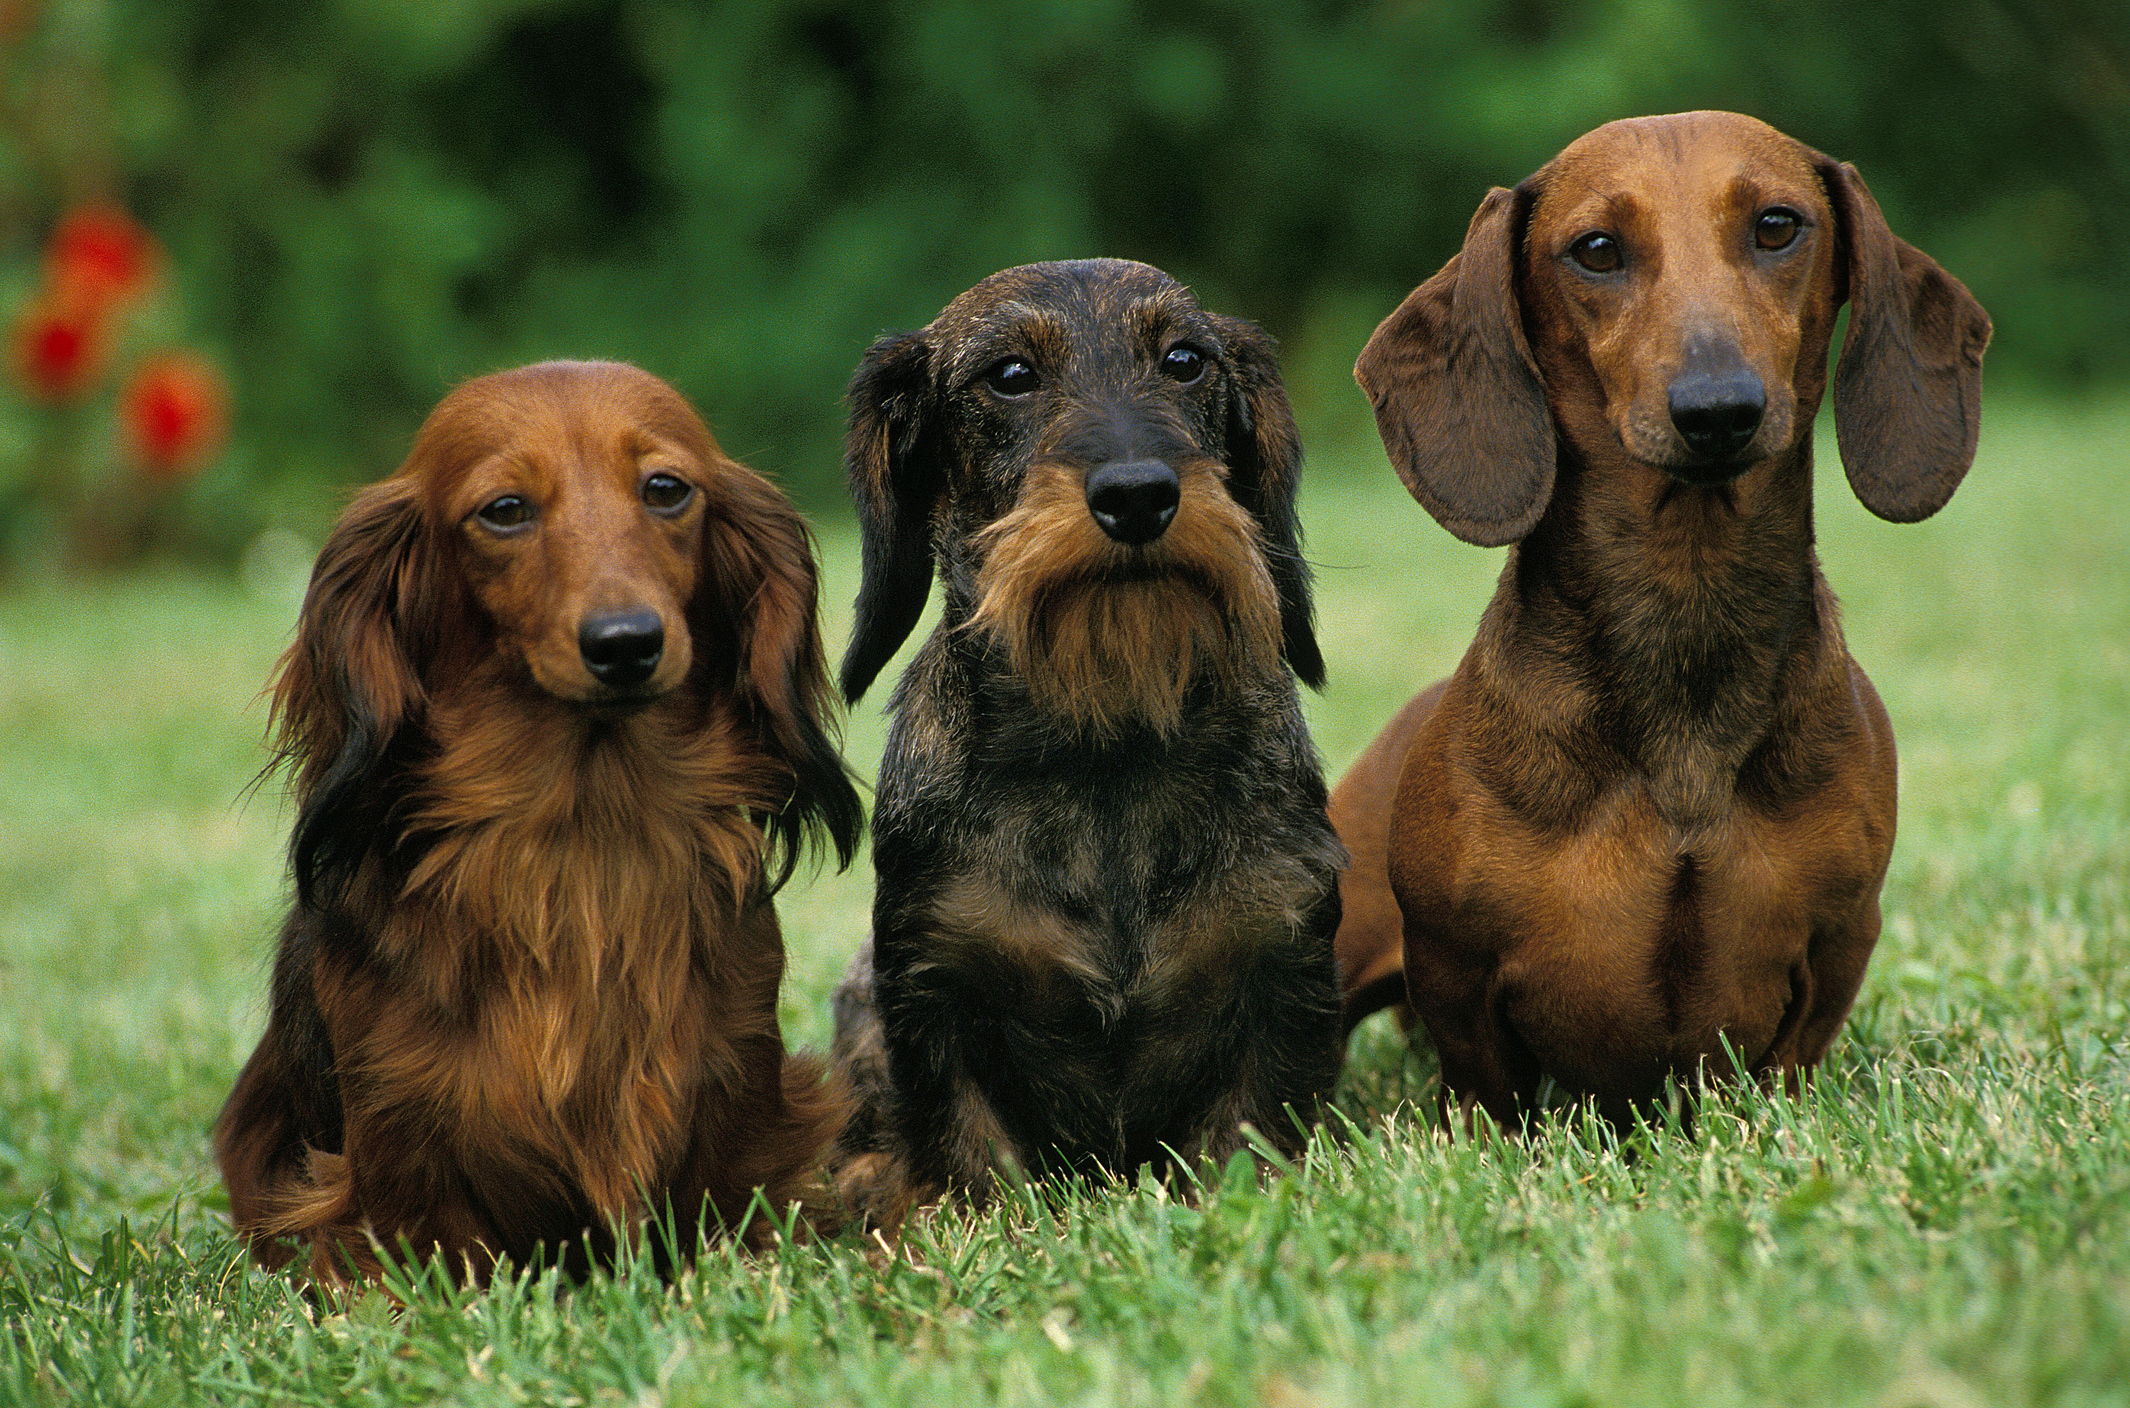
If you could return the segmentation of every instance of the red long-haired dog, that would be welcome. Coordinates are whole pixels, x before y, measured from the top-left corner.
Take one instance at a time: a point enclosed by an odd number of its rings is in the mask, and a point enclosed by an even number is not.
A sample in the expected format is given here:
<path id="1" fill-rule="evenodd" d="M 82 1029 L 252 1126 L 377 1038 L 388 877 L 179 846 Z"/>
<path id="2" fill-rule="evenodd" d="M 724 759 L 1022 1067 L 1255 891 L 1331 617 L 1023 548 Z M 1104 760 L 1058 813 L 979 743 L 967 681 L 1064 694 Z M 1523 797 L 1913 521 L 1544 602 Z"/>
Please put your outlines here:
<path id="1" fill-rule="evenodd" d="M 775 1010 L 784 957 L 771 897 L 808 838 L 824 832 L 847 864 L 860 824 L 860 805 L 832 741 L 809 535 L 782 493 L 724 455 L 684 399 L 652 375 L 614 363 L 549 363 L 477 379 L 458 388 L 431 414 L 399 472 L 359 494 L 324 547 L 273 693 L 280 757 L 293 768 L 298 813 L 290 848 L 298 898 L 280 936 L 269 1025 L 220 1116 L 214 1139 L 236 1226 L 268 1266 L 307 1246 L 314 1276 L 372 1274 L 402 1243 L 478 1280 L 505 1254 L 521 1265 L 542 1253 L 579 1272 L 647 1217 L 670 1218 L 685 1252 L 706 1216 L 726 1229 L 742 1223 L 758 1190 L 778 1209 L 805 1195 L 842 1112 L 813 1061 L 785 1054 Z"/>
<path id="2" fill-rule="evenodd" d="M 1878 896 L 1894 842 L 1897 766 L 1888 715 L 1844 643 L 1835 601 L 1814 554 L 1811 438 L 1838 309 L 1851 308 L 1833 395 L 1840 450 L 1850 484 L 1869 510 L 1896 523 L 1924 519 L 1948 501 L 1973 459 L 1989 318 L 1955 278 L 1892 233 L 1858 173 L 1750 117 L 1708 112 L 1613 122 L 1581 138 L 1513 190 L 1495 189 L 1477 209 L 1462 250 L 1382 323 L 1356 363 L 1394 466 L 1414 495 L 1448 530 L 1477 545 L 1515 544 L 1475 641 L 1452 677 L 1415 697 L 1363 754 L 1332 796 L 1331 814 L 1352 854 L 1339 941 L 1348 1022 L 1404 996 L 1438 1048 L 1446 1100 L 1513 1126 L 1535 1106 L 1547 1077 L 1621 1120 L 1703 1065 L 1795 1081 L 1827 1051 L 1857 992 L 1880 928 Z"/>

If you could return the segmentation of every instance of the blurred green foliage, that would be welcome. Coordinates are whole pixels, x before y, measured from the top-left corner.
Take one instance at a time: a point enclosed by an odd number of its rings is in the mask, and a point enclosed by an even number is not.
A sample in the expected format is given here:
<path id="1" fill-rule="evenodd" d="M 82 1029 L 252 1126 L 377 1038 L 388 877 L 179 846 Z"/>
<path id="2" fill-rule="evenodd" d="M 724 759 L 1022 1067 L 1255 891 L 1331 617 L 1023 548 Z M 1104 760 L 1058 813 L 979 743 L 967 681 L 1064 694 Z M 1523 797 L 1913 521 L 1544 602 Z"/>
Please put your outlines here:
<path id="1" fill-rule="evenodd" d="M 1363 410 L 1345 372 L 1372 323 L 1452 252 L 1486 188 L 1514 182 L 1583 130 L 1618 116 L 1707 106 L 1745 110 L 1863 169 L 1896 229 L 1966 279 L 1998 320 L 1992 375 L 2072 389 L 2130 374 L 2130 278 L 2107 223 L 2130 202 L 2130 7 L 2117 0 L 1483 0 L 1166 0 L 1026 0 L 1018 6 L 822 0 L 48 0 L 27 42 L 96 58 L 117 194 L 165 243 L 191 322 L 223 356 L 236 391 L 237 435 L 227 458 L 190 490 L 200 531 L 231 543 L 277 515 L 313 519 L 332 502 L 318 487 L 388 472 L 426 408 L 457 378 L 555 355 L 625 357 L 668 376 L 699 401 L 728 447 L 818 504 L 837 492 L 841 389 L 861 350 L 880 331 L 917 325 L 978 276 L 1018 261 L 1102 253 L 1147 259 L 1191 282 L 1210 305 L 1259 320 L 1283 338 L 1306 432 L 1350 435 Z M 67 194 L 57 165 L 11 158 L 0 261 L 24 265 Z"/>

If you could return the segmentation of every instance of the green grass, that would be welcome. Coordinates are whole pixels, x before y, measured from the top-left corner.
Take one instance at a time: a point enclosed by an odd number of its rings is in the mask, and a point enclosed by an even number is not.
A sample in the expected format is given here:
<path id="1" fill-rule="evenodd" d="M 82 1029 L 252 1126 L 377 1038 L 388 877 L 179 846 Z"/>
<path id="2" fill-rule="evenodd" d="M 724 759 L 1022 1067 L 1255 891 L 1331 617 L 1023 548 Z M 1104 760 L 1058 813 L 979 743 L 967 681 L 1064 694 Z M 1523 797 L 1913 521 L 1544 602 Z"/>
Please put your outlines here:
<path id="1" fill-rule="evenodd" d="M 669 1289 L 638 1267 L 570 1291 L 543 1280 L 465 1294 L 423 1282 L 397 1317 L 375 1296 L 344 1314 L 316 1314 L 289 1282 L 248 1268 L 225 1230 L 205 1130 L 260 1023 L 286 820 L 276 788 L 242 795 L 262 759 L 258 691 L 293 618 L 285 593 L 184 576 L 42 586 L 0 599 L 0 1402 L 894 1403 L 1402 1403 L 1451 1405 L 1852 1404 L 1898 1408 L 2130 1403 L 2130 879 L 2130 402 L 2091 408 L 1993 405 L 1978 469 L 1945 514 L 1913 529 L 1878 524 L 1847 496 L 1830 453 L 1820 472 L 1823 551 L 1856 651 L 1884 693 L 1901 738 L 1903 807 L 1882 947 L 1824 1080 L 1801 1101 L 1736 1090 L 1712 1099 L 1696 1139 L 1650 1133 L 1631 1156 L 1572 1121 L 1527 1148 L 1445 1140 L 1422 1114 L 1432 1077 L 1379 1019 L 1361 1034 L 1340 1103 L 1350 1125 L 1262 1187 L 1238 1169 L 1191 1208 L 1152 1187 L 1027 1191 L 985 1216 L 943 1215 L 915 1229 L 911 1260 L 875 1256 L 854 1241 L 750 1259 L 716 1251 Z M 1341 768 L 1401 699 L 1455 664 L 1500 558 L 1456 544 L 1407 499 L 1374 455 L 1315 464 L 1305 503 L 1333 685 L 1310 706 L 1327 759 Z M 794 884 L 782 906 L 793 955 L 786 1029 L 802 1042 L 825 1042 L 827 989 L 864 929 L 870 879 L 857 871 Z M 835 644 L 842 640 L 857 552 L 840 515 L 822 524 Z M 851 726 L 851 756 L 869 770 L 882 732 L 870 706 Z"/>

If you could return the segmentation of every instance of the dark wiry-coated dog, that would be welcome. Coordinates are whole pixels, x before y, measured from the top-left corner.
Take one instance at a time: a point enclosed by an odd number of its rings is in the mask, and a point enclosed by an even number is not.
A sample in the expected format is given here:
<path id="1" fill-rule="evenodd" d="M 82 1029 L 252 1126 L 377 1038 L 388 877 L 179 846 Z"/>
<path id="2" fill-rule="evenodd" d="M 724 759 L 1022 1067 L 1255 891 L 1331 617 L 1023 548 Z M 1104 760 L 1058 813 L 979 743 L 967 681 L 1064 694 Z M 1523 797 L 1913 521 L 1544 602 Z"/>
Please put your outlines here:
<path id="1" fill-rule="evenodd" d="M 928 328 L 875 343 L 852 383 L 848 470 L 865 533 L 865 573 L 841 683 L 856 700 L 918 621 L 937 561 L 945 613 L 897 688 L 876 802 L 874 935 L 837 995 L 836 1057 L 860 1104 L 839 1148 L 839 1183 L 849 1203 L 884 1222 L 947 1188 L 982 1200 L 999 1165 L 1088 1172 L 1231 1154 L 1247 1121 L 1278 1147 L 1292 1150 L 1336 1078 L 1341 1048 L 1333 948 L 1342 858 L 1289 668 L 1314 685 L 1323 675 L 1293 507 L 1300 449 L 1270 339 L 1252 324 L 1211 314 L 1160 271 L 1133 262 L 1101 260 L 1025 266 L 992 276 L 952 302 Z"/>
<path id="2" fill-rule="evenodd" d="M 236 1226 L 269 1266 L 301 1244 L 320 1278 L 379 1270 L 376 1251 L 406 1243 L 481 1278 L 500 1254 L 524 1264 L 541 1247 L 574 1271 L 613 1248 L 612 1232 L 670 1212 L 685 1252 L 703 1215 L 733 1227 L 760 1190 L 776 1208 L 809 1193 L 843 1112 L 812 1060 L 785 1054 L 775 1006 L 785 958 L 771 896 L 804 835 L 824 833 L 847 860 L 860 824 L 859 803 L 831 740 L 831 691 L 816 625 L 816 576 L 806 528 L 781 492 L 723 454 L 686 401 L 651 374 L 613 363 L 550 363 L 469 381 L 436 408 L 399 473 L 359 494 L 323 549 L 273 696 L 282 757 L 295 770 L 294 905 L 280 936 L 269 1025 L 222 1112 L 214 1139 Z"/>

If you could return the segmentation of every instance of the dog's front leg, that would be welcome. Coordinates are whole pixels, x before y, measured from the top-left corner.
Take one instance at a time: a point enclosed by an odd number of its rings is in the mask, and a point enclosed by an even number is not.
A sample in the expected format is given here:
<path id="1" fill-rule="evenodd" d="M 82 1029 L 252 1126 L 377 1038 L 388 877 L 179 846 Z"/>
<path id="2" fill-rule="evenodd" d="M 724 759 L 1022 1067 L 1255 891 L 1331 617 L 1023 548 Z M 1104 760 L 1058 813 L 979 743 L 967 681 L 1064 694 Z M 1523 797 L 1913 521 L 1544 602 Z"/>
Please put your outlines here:
<path id="1" fill-rule="evenodd" d="M 1245 1141 L 1241 1126 L 1245 1121 L 1286 1158 L 1300 1155 L 1335 1090 L 1345 1051 L 1336 965 L 1327 961 L 1341 918 L 1341 892 L 1334 886 L 1316 906 L 1294 944 L 1262 955 L 1242 993 L 1248 1058 L 1243 1065 L 1226 1149 L 1208 1149 L 1223 1161 Z"/>
<path id="2" fill-rule="evenodd" d="M 244 1067 L 214 1129 L 215 1152 L 229 1195 L 232 1224 L 261 1264 L 273 1270 L 287 1263 L 292 1255 L 277 1233 L 290 1230 L 287 1210 L 305 1202 L 308 1182 L 307 1148 L 340 1143 L 337 1109 L 330 1111 L 331 1119 L 304 1119 L 306 1113 L 327 1103 L 301 1080 L 280 1020 L 274 1019 Z"/>
<path id="3" fill-rule="evenodd" d="M 928 944 L 926 935 L 884 931 L 875 935 L 876 991 L 892 1099 L 887 1113 L 894 1159 L 901 1164 L 900 1176 L 883 1181 L 900 1185 L 897 1214 L 946 1190 L 979 1206 L 992 1196 L 997 1169 L 1022 1166 L 1024 1154 L 998 1114 L 990 1086 L 1012 1060 L 999 1040 L 984 1040 L 997 1021 L 998 994 Z"/>
<path id="4" fill-rule="evenodd" d="M 1239 1150 L 1267 1146 L 1282 1160 L 1300 1155 L 1335 1088 L 1343 1056 L 1338 983 L 1329 948 L 1339 917 L 1337 890 L 1329 884 L 1303 928 L 1267 949 L 1231 960 L 1226 972 L 1179 982 L 1143 1013 L 1127 1106 L 1142 1113 L 1127 1145 L 1127 1159 L 1196 1172 L 1210 1163 L 1214 1176 Z"/>
<path id="5" fill-rule="evenodd" d="M 454 1278 L 479 1284 L 487 1282 L 498 1255 L 514 1251 L 523 1262 L 532 1246 L 507 1246 L 496 1231 L 497 1221 L 481 1203 L 472 1180 L 438 1129 L 411 1113 L 400 1119 L 373 1114 L 350 1103 L 344 1155 L 312 1154 L 310 1171 L 321 1216 L 311 1230 L 313 1275 L 326 1283 L 376 1278 L 384 1259 L 442 1257 Z"/>
<path id="6" fill-rule="evenodd" d="M 1415 934 L 1415 925 L 1407 922 L 1406 971 L 1408 998 L 1434 1043 L 1440 1064 L 1442 1114 L 1446 1123 L 1470 1128 L 1481 1111 L 1509 1134 L 1520 1133 L 1536 1107 L 1542 1073 L 1537 1060 L 1510 1024 L 1494 967 L 1455 961 L 1445 956 L 1448 946 L 1433 936 Z"/>
<path id="7" fill-rule="evenodd" d="M 1875 895 L 1862 898 L 1845 921 L 1816 928 L 1793 977 L 1793 998 L 1775 1038 L 1755 1071 L 1766 1078 L 1780 1077 L 1795 1094 L 1807 1074 L 1824 1055 L 1843 1024 L 1859 990 L 1881 927 L 1881 911 Z"/>

